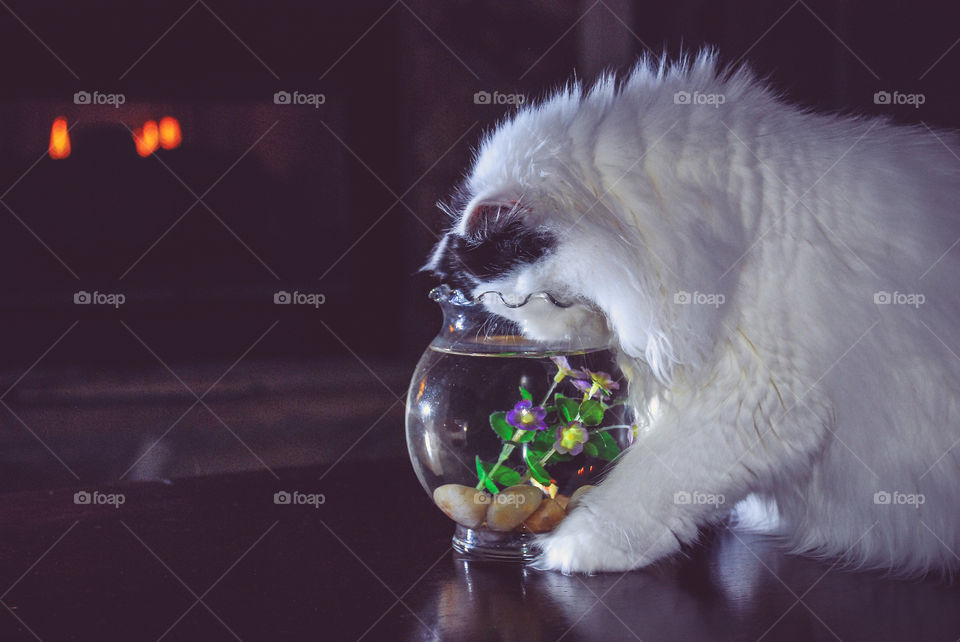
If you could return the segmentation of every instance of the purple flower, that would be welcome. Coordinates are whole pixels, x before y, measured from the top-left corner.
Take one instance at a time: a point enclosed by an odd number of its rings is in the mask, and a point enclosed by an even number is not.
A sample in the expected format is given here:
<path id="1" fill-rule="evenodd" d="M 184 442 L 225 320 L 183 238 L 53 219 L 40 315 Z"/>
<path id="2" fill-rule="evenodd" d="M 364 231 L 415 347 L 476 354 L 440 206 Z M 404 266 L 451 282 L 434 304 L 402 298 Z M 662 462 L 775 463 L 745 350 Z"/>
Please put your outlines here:
<path id="1" fill-rule="evenodd" d="M 531 401 L 527 400 L 522 400 L 516 404 L 514 408 L 507 413 L 506 418 L 507 423 L 521 430 L 544 430 L 548 427 L 545 422 L 546 410 L 538 406 L 533 406 Z"/>
<path id="2" fill-rule="evenodd" d="M 567 357 L 561 356 L 551 357 L 551 361 L 557 366 L 558 371 L 553 380 L 558 383 L 566 377 L 582 378 L 587 376 L 583 371 L 573 370 L 568 361 Z"/>
<path id="3" fill-rule="evenodd" d="M 586 376 L 589 376 L 589 381 L 579 379 L 572 381 L 574 386 L 585 393 L 588 399 L 596 396 L 607 397 L 611 396 L 615 390 L 619 390 L 620 386 L 618 382 L 614 381 L 608 373 L 602 372 L 593 372 L 589 370 L 585 370 Z"/>
<path id="4" fill-rule="evenodd" d="M 574 422 L 565 427 L 559 426 L 556 433 L 556 440 L 554 444 L 554 449 L 559 453 L 563 454 L 578 455 L 583 451 L 584 445 L 589 439 L 588 431 L 578 422 Z"/>
<path id="5" fill-rule="evenodd" d="M 592 382 L 577 379 L 571 382 L 577 389 L 582 391 L 586 393 L 591 391 Z M 593 394 L 588 395 L 593 397 Z"/>

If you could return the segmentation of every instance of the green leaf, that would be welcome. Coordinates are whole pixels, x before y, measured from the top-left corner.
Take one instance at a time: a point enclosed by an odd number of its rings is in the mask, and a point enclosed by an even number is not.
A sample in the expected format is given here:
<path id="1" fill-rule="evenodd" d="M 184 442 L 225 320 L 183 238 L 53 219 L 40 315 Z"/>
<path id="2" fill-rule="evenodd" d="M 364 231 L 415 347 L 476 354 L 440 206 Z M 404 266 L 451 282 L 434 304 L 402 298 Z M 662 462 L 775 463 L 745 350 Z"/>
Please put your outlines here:
<path id="1" fill-rule="evenodd" d="M 528 456 L 532 457 L 537 461 L 541 460 L 546 454 L 550 448 L 548 447 L 543 448 L 539 448 L 535 447 L 535 444 L 530 444 L 527 448 L 524 458 Z"/>
<path id="2" fill-rule="evenodd" d="M 589 456 L 594 457 L 598 457 L 598 449 L 596 445 L 588 442 L 589 443 L 584 444 L 584 452 Z"/>
<path id="3" fill-rule="evenodd" d="M 590 455 L 609 461 L 615 459 L 621 452 L 619 447 L 611 435 L 605 431 L 595 431 L 591 433 L 588 445 L 594 446 L 598 452 L 594 455 Z M 589 451 L 585 445 L 585 451 Z"/>
<path id="4" fill-rule="evenodd" d="M 532 403 L 532 397 L 531 393 L 521 386 L 519 389 L 521 395 L 524 400 L 531 401 Z"/>
<path id="5" fill-rule="evenodd" d="M 521 430 L 515 441 L 518 443 L 524 443 L 529 442 L 535 439 L 539 431 L 535 430 Z"/>
<path id="6" fill-rule="evenodd" d="M 573 461 L 574 457 L 568 454 L 562 454 L 558 452 L 554 452 L 549 459 L 547 463 L 564 462 Z"/>
<path id="7" fill-rule="evenodd" d="M 505 487 L 513 486 L 519 483 L 521 479 L 521 475 L 516 471 L 506 466 L 503 465 L 494 473 L 493 478 L 496 482 Z"/>
<path id="8" fill-rule="evenodd" d="M 506 420 L 506 412 L 496 412 L 490 415 L 489 420 L 492 428 L 503 441 L 511 441 L 514 433 L 514 428 Z"/>
<path id="9" fill-rule="evenodd" d="M 603 431 L 600 434 L 603 442 L 603 446 L 600 450 L 601 452 L 601 456 L 608 460 L 612 460 L 618 456 L 621 452 L 621 451 L 616 441 L 609 432 Z"/>
<path id="10" fill-rule="evenodd" d="M 528 450 L 526 454 L 526 461 L 530 470 L 532 477 L 545 486 L 551 484 L 550 477 L 539 462 L 538 459 L 533 456 L 533 451 Z"/>
<path id="11" fill-rule="evenodd" d="M 476 466 L 479 479 L 492 494 L 497 494 L 499 490 L 495 483 L 490 478 L 479 457 L 480 456 L 476 456 Z"/>
<path id="12" fill-rule="evenodd" d="M 533 440 L 534 444 L 542 448 L 541 456 L 543 456 L 552 446 L 555 440 L 556 427 L 551 427 L 542 431 L 534 431 L 537 433 Z"/>
<path id="13" fill-rule="evenodd" d="M 496 464 L 490 463 L 485 463 L 481 461 L 480 464 L 486 476 L 491 480 L 503 486 L 510 486 L 515 485 L 520 482 L 521 476 L 519 473 L 508 466 L 501 464 L 492 475 L 490 473 Z"/>
<path id="14" fill-rule="evenodd" d="M 574 420 L 579 412 L 579 405 L 576 400 L 566 397 L 558 392 L 555 397 L 556 404 L 560 410 L 561 415 L 567 423 L 568 423 Z"/>
<path id="15" fill-rule="evenodd" d="M 585 400 L 579 407 L 579 412 L 582 423 L 587 426 L 595 426 L 600 424 L 603 419 L 604 413 L 603 405 L 599 401 L 593 400 Z"/>

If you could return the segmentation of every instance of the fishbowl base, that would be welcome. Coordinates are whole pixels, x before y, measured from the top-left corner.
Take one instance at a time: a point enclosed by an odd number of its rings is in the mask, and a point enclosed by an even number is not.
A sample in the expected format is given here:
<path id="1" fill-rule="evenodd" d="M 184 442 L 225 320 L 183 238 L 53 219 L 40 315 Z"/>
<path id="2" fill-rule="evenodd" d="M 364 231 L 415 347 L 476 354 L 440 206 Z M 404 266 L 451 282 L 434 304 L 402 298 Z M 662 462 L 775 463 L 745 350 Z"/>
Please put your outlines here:
<path id="1" fill-rule="evenodd" d="M 539 552 L 533 544 L 533 536 L 525 533 L 519 533 L 514 531 L 506 532 L 501 532 L 479 529 L 471 529 L 457 524 L 452 541 L 453 549 L 468 559 L 482 561 L 505 561 L 528 562 L 534 560 Z"/>

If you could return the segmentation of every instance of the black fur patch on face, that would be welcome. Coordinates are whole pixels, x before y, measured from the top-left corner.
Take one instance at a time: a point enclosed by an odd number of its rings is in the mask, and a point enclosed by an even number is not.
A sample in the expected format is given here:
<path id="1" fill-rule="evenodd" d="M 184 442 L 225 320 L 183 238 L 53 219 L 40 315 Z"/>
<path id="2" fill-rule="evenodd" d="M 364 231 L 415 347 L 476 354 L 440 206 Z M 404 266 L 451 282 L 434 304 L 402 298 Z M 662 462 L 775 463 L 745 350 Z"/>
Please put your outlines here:
<path id="1" fill-rule="evenodd" d="M 447 234 L 445 246 L 433 271 L 451 285 L 460 287 L 476 285 L 479 281 L 489 281 L 504 275 L 521 264 L 533 263 L 555 249 L 556 239 L 553 234 L 542 228 L 530 230 L 517 219 L 488 232 L 485 237 L 478 239 L 465 238 L 451 232 Z"/>

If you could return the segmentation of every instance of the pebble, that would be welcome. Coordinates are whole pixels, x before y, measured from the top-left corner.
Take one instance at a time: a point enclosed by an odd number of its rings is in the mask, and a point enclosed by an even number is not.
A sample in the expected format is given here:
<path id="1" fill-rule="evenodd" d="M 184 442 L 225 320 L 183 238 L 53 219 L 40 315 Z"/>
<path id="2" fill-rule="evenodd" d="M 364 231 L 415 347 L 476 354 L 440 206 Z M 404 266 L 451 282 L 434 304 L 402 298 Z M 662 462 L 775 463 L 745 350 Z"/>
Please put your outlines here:
<path id="1" fill-rule="evenodd" d="M 447 516 L 457 523 L 472 529 L 480 527 L 484 520 L 488 509 L 491 505 L 491 496 L 486 492 L 467 486 L 456 484 L 446 484 L 436 488 L 433 493 L 434 502 Z"/>
<path id="2" fill-rule="evenodd" d="M 585 485 L 578 488 L 571 496 L 566 508 L 567 512 L 571 512 L 587 493 L 588 493 L 596 487 L 592 485 Z"/>
<path id="3" fill-rule="evenodd" d="M 523 522 L 527 529 L 534 533 L 543 533 L 553 530 L 564 518 L 566 514 L 559 501 L 549 498 L 545 498 L 542 502 L 537 510 L 528 518 Z"/>
<path id="4" fill-rule="evenodd" d="M 544 498 L 542 491 L 535 487 L 527 485 L 517 485 L 505 489 L 492 498 L 486 513 L 487 526 L 492 530 L 499 531 L 508 531 L 512 530 L 523 522 L 537 510 Z"/>

